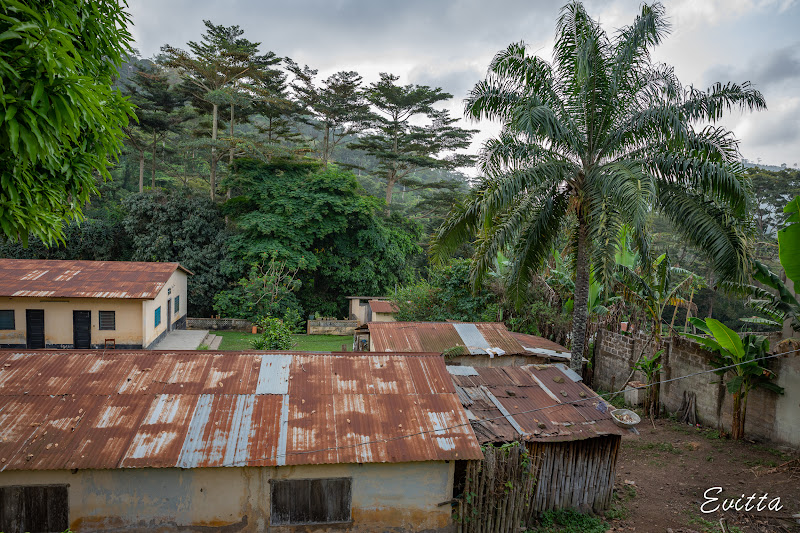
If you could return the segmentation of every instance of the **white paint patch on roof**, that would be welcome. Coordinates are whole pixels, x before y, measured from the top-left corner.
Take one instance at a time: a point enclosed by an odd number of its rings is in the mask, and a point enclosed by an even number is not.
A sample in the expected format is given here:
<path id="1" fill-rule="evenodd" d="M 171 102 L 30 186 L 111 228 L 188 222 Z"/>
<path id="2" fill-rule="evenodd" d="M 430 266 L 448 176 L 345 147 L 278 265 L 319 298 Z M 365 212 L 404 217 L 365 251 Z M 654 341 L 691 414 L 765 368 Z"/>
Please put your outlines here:
<path id="1" fill-rule="evenodd" d="M 288 385 L 292 355 L 284 354 L 268 355 L 261 355 L 261 363 L 259 372 L 258 383 L 256 390 L 256 395 L 271 394 L 277 394 L 284 395 L 288 394 Z"/>
<path id="2" fill-rule="evenodd" d="M 447 365 L 446 367 L 448 372 L 450 375 L 465 376 L 477 376 L 478 374 L 477 370 L 473 367 L 469 366 L 465 366 Z"/>
<path id="3" fill-rule="evenodd" d="M 461 338 L 465 345 L 473 355 L 478 354 L 484 354 L 488 352 L 485 350 L 490 348 L 489 344 L 477 328 L 475 324 L 467 323 L 456 323 L 452 325 Z"/>

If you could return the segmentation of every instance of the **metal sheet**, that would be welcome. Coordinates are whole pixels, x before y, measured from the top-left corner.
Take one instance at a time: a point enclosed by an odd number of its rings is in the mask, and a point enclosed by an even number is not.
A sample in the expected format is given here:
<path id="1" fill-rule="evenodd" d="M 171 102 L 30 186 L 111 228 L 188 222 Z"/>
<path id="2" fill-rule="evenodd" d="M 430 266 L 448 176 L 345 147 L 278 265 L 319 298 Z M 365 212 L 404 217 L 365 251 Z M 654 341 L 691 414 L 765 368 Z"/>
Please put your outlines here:
<path id="1" fill-rule="evenodd" d="M 398 462 L 481 458 L 479 447 L 440 355 L 301 354 L 119 351 L 50 351 L 22 352 L 0 351 L 0 469 L 28 469 L 174 467 L 190 468 L 331 463 Z"/>
<path id="2" fill-rule="evenodd" d="M 463 343 L 473 355 L 478 354 L 483 354 L 488 353 L 487 350 L 492 348 L 483 336 L 479 331 L 475 324 L 463 323 L 457 323 L 452 325 L 461 338 Z"/>
<path id="3" fill-rule="evenodd" d="M 167 282 L 174 271 L 180 268 L 186 272 L 191 273 L 177 263 L 105 261 L 85 261 L 10 259 L 0 259 L 0 297 L 103 298 L 153 299 Z"/>

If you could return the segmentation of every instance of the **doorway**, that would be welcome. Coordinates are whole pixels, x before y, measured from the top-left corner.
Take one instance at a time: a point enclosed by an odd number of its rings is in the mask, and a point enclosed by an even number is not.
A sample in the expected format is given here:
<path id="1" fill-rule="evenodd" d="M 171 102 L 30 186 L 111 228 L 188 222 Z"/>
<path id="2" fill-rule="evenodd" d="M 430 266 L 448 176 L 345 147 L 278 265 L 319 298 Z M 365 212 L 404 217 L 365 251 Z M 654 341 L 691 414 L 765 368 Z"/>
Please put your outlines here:
<path id="1" fill-rule="evenodd" d="M 91 312 L 74 310 L 73 313 L 73 349 L 91 349 Z"/>
<path id="2" fill-rule="evenodd" d="M 45 348 L 44 317 L 44 309 L 28 309 L 26 312 L 26 346 L 30 349 L 40 349 Z"/>

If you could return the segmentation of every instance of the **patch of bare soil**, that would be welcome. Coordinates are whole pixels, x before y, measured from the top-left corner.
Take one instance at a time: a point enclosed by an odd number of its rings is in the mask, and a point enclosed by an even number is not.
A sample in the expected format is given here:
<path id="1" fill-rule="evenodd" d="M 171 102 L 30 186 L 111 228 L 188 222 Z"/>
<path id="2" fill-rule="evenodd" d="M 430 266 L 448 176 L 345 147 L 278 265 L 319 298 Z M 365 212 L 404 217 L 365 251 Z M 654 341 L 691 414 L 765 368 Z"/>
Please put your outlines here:
<path id="1" fill-rule="evenodd" d="M 637 427 L 641 435 L 624 436 L 617 467 L 616 504 L 606 516 L 614 531 L 693 533 L 698 532 L 727 532 L 731 533 L 800 531 L 800 454 L 796 451 L 750 441 L 731 441 L 715 430 L 682 424 L 669 420 L 656 420 L 654 428 L 650 420 L 643 420 Z M 752 494 L 756 496 L 750 500 L 751 511 L 720 510 L 725 499 L 739 500 L 741 510 Z M 703 503 L 707 511 L 719 505 L 720 509 L 710 513 L 702 513 Z M 780 498 L 781 510 L 776 510 L 775 498 Z M 719 500 L 707 503 L 706 495 Z M 714 487 L 722 487 L 722 493 L 710 490 Z M 720 518 L 726 521 L 726 530 L 720 524 Z M 771 501 L 773 509 L 764 509 Z M 756 510 L 761 500 L 762 511 Z"/>

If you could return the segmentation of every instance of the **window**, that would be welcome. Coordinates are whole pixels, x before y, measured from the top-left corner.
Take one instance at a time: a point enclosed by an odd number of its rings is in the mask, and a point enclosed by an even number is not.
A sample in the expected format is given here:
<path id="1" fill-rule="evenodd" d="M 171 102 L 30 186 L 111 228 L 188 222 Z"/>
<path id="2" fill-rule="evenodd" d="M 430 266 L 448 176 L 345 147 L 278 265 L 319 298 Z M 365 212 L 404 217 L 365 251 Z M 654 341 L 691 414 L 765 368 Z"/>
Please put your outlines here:
<path id="1" fill-rule="evenodd" d="M 174 311 L 176 316 L 178 315 L 180 308 L 180 302 L 179 295 L 176 295 L 174 299 Z"/>
<path id="2" fill-rule="evenodd" d="M 160 325 L 161 321 L 161 308 L 159 305 L 159 307 L 155 309 L 154 320 L 154 326 L 157 327 Z"/>
<path id="3" fill-rule="evenodd" d="M 15 330 L 15 314 L 14 310 L 0 310 L 0 329 L 9 330 Z"/>
<path id="4" fill-rule="evenodd" d="M 99 330 L 115 330 L 115 311 L 99 311 Z"/>
<path id="5" fill-rule="evenodd" d="M 66 485 L 36 485 L 32 486 L 8 486 L 0 487 L 0 531 L 66 531 L 69 527 L 68 489 Z"/>
<path id="6" fill-rule="evenodd" d="M 271 480 L 271 505 L 270 520 L 272 525 L 290 525 L 351 522 L 351 478 L 334 478 L 332 479 L 313 479 Z"/>

